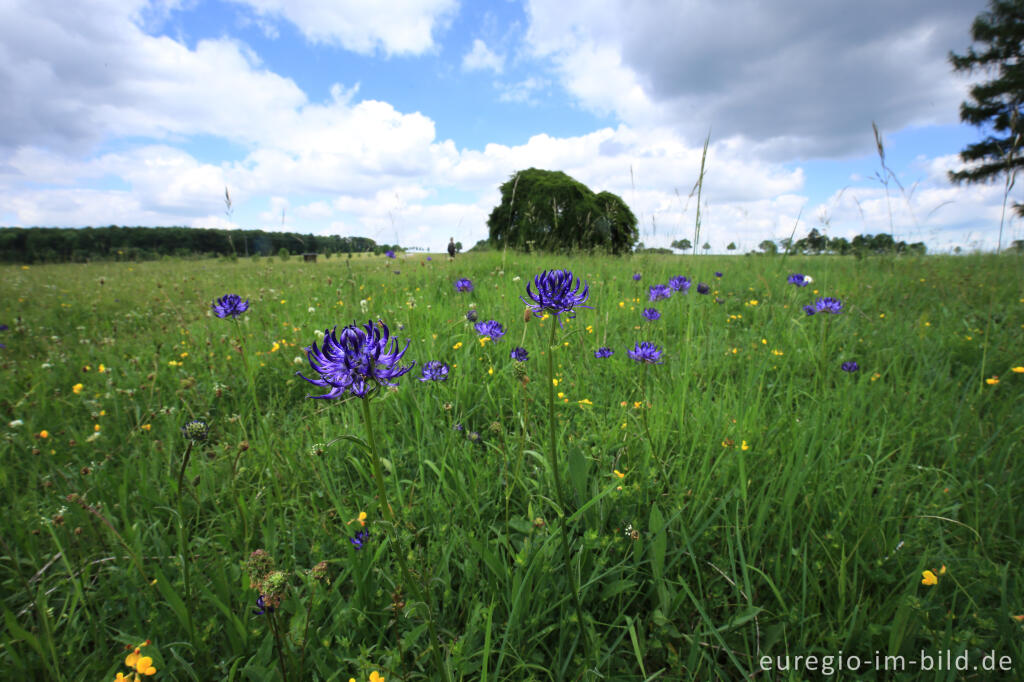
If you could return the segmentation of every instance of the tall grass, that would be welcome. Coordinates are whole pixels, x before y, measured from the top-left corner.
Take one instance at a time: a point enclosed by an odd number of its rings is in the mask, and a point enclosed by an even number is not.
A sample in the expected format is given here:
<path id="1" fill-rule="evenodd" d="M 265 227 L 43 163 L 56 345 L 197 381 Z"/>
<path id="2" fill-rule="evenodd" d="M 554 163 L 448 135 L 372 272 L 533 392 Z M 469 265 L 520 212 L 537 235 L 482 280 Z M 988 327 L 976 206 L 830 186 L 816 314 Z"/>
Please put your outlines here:
<path id="1" fill-rule="evenodd" d="M 0 531 L 0 599 L 4 621 L 0 668 L 11 679 L 114 679 L 129 648 L 148 638 L 158 679 L 365 679 L 374 669 L 390 680 L 442 679 L 433 650 L 456 680 L 741 679 L 759 674 L 761 656 L 853 654 L 862 657 L 967 650 L 975 663 L 991 650 L 1024 666 L 1022 536 L 1024 532 L 1024 375 L 1010 369 L 1024 365 L 1024 269 L 1014 256 L 882 259 L 646 256 L 627 259 L 507 254 L 462 255 L 456 260 L 358 258 L 348 262 L 169 262 L 5 268 L 0 275 L 0 372 L 0 486 L 5 493 Z M 418 367 L 373 401 L 378 474 L 360 444 L 365 418 L 357 401 L 310 401 L 304 351 L 324 328 L 381 318 L 409 346 L 408 359 L 445 361 L 453 367 L 447 383 L 421 384 Z M 567 264 L 591 286 L 590 306 L 560 330 L 554 350 L 543 344 L 555 319 L 523 321 L 521 296 L 532 275 Z M 274 614 L 257 615 L 246 561 L 257 548 L 270 555 L 284 578 Z M 547 353 L 557 380 L 555 422 L 565 499 L 560 506 L 548 462 Z M 682 273 L 695 280 L 690 293 L 659 302 L 660 321 L 643 320 L 647 286 Z M 251 300 L 236 326 L 209 314 L 211 301 L 228 292 Z M 508 329 L 504 339 L 482 345 L 464 315 L 469 306 Z M 211 424 L 209 439 L 192 447 L 179 497 L 178 477 L 187 445 L 179 428 L 194 418 Z M 643 369 L 625 351 L 644 339 L 663 347 L 665 363 Z M 801 308 L 819 295 L 843 299 L 843 315 L 806 317 Z M 560 537 L 562 511 L 585 623 L 578 618 Z M 352 545 L 360 511 L 370 511 L 363 550 Z M 508 354 L 521 341 L 531 354 L 523 373 Z M 785 283 L 790 270 L 814 276 L 806 290 Z M 378 502 L 381 484 L 395 512 L 393 527 Z M 457 277 L 473 279 L 474 293 L 455 292 Z M 592 356 L 604 344 L 616 350 L 608 360 Z M 936 585 L 921 584 L 926 568 L 939 576 Z M 846 359 L 860 363 L 856 374 L 839 370 Z M 695 293 L 698 280 L 713 285 L 707 297 Z M 908 666 L 907 679 L 935 677 Z M 404 551 L 405 572 L 388 544 Z"/>

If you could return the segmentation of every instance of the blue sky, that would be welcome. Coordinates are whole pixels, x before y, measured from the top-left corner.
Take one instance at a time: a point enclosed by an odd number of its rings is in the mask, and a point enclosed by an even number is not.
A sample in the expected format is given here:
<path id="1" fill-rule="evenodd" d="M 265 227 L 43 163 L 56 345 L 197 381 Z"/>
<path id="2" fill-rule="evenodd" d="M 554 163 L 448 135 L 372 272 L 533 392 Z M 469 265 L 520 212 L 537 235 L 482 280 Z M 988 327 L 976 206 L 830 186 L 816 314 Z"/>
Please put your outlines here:
<path id="1" fill-rule="evenodd" d="M 551 1 L 365 0 L 85 0 L 75 4 L 12 0 L 0 6 L 0 88 L 10 105 L 0 110 L 0 225 L 171 225 L 275 229 L 362 236 L 440 251 L 451 235 L 468 246 L 487 236 L 486 217 L 499 198 L 498 187 L 517 170 L 533 167 L 564 171 L 596 190 L 619 193 L 639 217 L 643 242 L 660 246 L 692 234 L 695 208 L 688 195 L 698 175 L 703 138 L 711 132 L 702 231 L 717 252 L 734 241 L 741 249 L 817 227 L 836 237 L 892 231 L 901 239 L 926 242 L 932 251 L 995 248 L 1002 202 L 1002 185 L 952 187 L 945 178 L 963 147 L 981 134 L 957 120 L 970 81 L 951 72 L 946 55 L 967 49 L 971 19 L 986 8 L 979 0 L 832 3 L 687 0 L 652 2 L 601 0 L 575 4 Z M 871 126 L 874 120 L 883 134 L 887 164 L 897 176 L 885 191 Z M 1022 237 L 1019 223 L 1009 221 L 1003 242 Z M 230 187 L 234 212 L 224 213 L 224 186 Z"/>

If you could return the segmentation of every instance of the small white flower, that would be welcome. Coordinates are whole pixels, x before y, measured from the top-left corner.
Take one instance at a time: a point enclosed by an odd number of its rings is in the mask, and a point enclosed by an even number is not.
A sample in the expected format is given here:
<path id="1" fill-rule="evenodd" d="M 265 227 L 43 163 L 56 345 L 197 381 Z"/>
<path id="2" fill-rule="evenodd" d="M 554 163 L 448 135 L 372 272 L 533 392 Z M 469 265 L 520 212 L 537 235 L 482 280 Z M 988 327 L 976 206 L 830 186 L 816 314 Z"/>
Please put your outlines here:
<path id="1" fill-rule="evenodd" d="M 308 312 L 312 313 L 316 310 L 314 306 L 309 306 L 308 308 Z"/>
<path id="2" fill-rule="evenodd" d="M 19 427 L 23 425 L 23 420 L 19 419 L 15 419 L 9 423 L 9 428 L 14 428 Z"/>
<path id="3" fill-rule="evenodd" d="M 49 369 L 53 366 L 48 362 L 43 362 L 41 366 L 42 369 Z"/>
<path id="4" fill-rule="evenodd" d="M 517 282 L 521 280 L 521 277 L 519 276 L 514 276 L 512 281 L 515 282 Z"/>
<path id="5" fill-rule="evenodd" d="M 807 284 L 813 283 L 814 279 L 810 276 L 806 275 L 804 277 L 804 282 Z"/>
<path id="6" fill-rule="evenodd" d="M 293 364 L 302 365 L 304 361 L 304 359 L 300 356 L 295 356 L 293 360 Z"/>

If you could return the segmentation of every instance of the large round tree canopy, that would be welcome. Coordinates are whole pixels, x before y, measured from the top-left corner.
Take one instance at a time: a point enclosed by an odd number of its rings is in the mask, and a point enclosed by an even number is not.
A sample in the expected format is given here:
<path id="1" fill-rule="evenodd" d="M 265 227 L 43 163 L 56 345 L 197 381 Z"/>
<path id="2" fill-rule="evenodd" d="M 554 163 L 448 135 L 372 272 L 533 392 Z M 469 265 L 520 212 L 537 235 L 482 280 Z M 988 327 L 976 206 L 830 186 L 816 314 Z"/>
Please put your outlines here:
<path id="1" fill-rule="evenodd" d="M 617 254 L 629 252 L 638 240 L 637 220 L 623 200 L 610 192 L 595 193 L 586 186 L 563 172 L 531 168 L 516 173 L 500 187 L 502 202 L 493 209 L 488 219 L 489 239 L 496 248 L 508 247 L 521 250 L 563 251 L 578 250 L 597 250 Z"/>

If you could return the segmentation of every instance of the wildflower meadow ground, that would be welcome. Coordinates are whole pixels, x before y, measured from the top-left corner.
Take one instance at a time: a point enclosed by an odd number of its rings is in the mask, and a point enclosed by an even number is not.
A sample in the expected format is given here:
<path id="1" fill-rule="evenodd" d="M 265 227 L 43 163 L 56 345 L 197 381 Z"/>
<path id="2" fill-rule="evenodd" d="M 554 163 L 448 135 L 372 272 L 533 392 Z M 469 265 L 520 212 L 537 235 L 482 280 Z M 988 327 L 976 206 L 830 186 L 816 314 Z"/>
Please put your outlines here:
<path id="1" fill-rule="evenodd" d="M 906 258 L 638 256 L 624 258 L 487 253 L 446 258 L 394 253 L 309 263 L 266 258 L 16 266 L 0 270 L 0 609 L 0 678 L 36 680 L 564 680 L 805 679 L 825 674 L 824 660 L 857 678 L 936 679 L 921 656 L 967 655 L 971 669 L 949 671 L 949 679 L 983 677 L 984 656 L 1024 671 L 1024 261 L 1016 255 Z"/>

